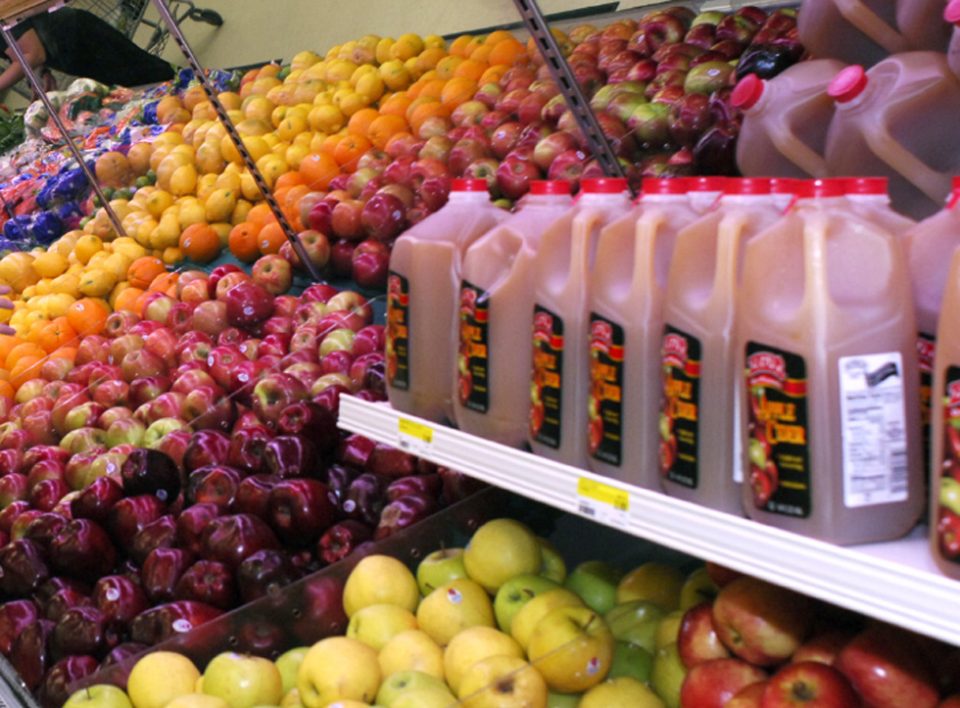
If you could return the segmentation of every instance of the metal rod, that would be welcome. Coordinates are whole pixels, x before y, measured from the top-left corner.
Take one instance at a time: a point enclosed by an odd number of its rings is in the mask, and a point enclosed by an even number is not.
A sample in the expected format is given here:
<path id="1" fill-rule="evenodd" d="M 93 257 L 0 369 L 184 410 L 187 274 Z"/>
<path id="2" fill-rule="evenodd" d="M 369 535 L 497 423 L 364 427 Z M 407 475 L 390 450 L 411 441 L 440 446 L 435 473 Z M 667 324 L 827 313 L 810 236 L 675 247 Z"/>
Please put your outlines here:
<path id="1" fill-rule="evenodd" d="M 118 236 L 127 236 L 119 218 L 110 205 L 100 186 L 94 173 L 85 162 L 82 154 L 67 130 L 57 110 L 46 94 L 34 70 L 30 65 L 9 28 L 0 23 L 0 33 L 7 45 L 11 49 L 24 71 L 25 75 L 34 91 L 45 106 L 51 118 L 66 141 L 69 149 L 83 171 L 100 201 L 115 231 Z"/>
<path id="2" fill-rule="evenodd" d="M 152 0 L 159 14 L 167 25 L 171 35 L 190 65 L 223 125 L 252 176 L 265 201 L 278 222 L 311 278 L 316 281 L 321 281 L 321 277 L 314 264 L 310 261 L 298 235 L 284 214 L 233 124 L 200 63 L 169 10 L 166 0 Z"/>
<path id="3" fill-rule="evenodd" d="M 607 176 L 624 178 L 625 174 L 589 104 L 560 49 L 536 0 L 514 0 L 515 5 L 524 23 L 534 40 L 537 47 L 585 138 L 591 151 Z M 635 195 L 633 187 L 629 186 L 631 193 Z"/>

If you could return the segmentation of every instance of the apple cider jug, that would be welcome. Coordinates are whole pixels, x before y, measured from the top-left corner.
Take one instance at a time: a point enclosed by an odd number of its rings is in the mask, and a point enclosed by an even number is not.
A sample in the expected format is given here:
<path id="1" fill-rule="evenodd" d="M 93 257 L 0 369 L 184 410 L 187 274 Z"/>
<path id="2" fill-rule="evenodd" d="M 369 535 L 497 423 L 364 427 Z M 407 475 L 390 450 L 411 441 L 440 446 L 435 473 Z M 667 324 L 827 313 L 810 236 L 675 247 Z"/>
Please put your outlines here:
<path id="1" fill-rule="evenodd" d="M 915 525 L 925 505 L 914 312 L 907 266 L 900 239 L 849 210 L 843 179 L 809 180 L 790 212 L 747 244 L 743 259 L 743 277 L 737 300 L 736 348 L 739 366 L 738 387 L 742 464 L 748 472 L 741 488 L 744 510 L 753 520 L 840 545 L 896 539 Z"/>
<path id="2" fill-rule="evenodd" d="M 950 43 L 947 50 L 947 58 L 948 64 L 954 75 L 960 77 L 960 0 L 952 0 L 947 5 L 944 11 L 944 19 L 952 28 L 952 35 Z"/>
<path id="3" fill-rule="evenodd" d="M 782 211 L 770 194 L 770 180 L 755 178 L 730 179 L 725 182 L 725 191 L 716 209 L 679 231 L 667 277 L 660 356 L 661 402 L 657 421 L 659 464 L 662 485 L 667 494 L 726 512 L 741 514 L 738 456 L 735 452 L 735 384 L 739 361 L 733 342 L 736 292 L 742 286 L 741 265 L 745 245 L 779 218 Z"/>
<path id="4" fill-rule="evenodd" d="M 715 176 L 686 177 L 688 194 L 688 198 L 690 205 L 698 215 L 702 215 L 714 208 L 723 192 L 726 177 Z"/>
<path id="5" fill-rule="evenodd" d="M 643 181 L 641 196 L 635 209 L 601 230 L 590 288 L 589 342 L 590 346 L 587 430 L 590 469 L 596 473 L 622 480 L 644 488 L 659 490 L 657 421 L 660 401 L 660 347 L 663 328 L 663 299 L 668 269 L 678 231 L 700 217 L 687 198 L 688 180 L 684 178 L 648 178 Z"/>
<path id="6" fill-rule="evenodd" d="M 631 206 L 626 180 L 617 178 L 582 179 L 581 189 L 573 208 L 546 228 L 542 235 L 534 269 L 535 288 L 532 339 L 532 380 L 528 382 L 529 400 L 529 442 L 534 453 L 584 469 L 588 460 L 586 437 L 587 397 L 589 387 L 588 350 L 590 283 L 595 261 L 599 234 L 604 227 L 629 211 Z"/>
<path id="7" fill-rule="evenodd" d="M 832 175 L 888 176 L 892 206 L 899 212 L 916 219 L 925 218 L 940 208 L 950 191 L 952 175 L 960 171 L 960 132 L 954 130 L 960 110 L 960 83 L 948 69 L 945 54 L 933 52 L 910 52 L 889 57 L 865 72 L 861 66 L 850 66 L 841 71 L 827 89 L 836 102 L 836 110 L 827 135 L 826 150 L 827 165 Z"/>
<path id="8" fill-rule="evenodd" d="M 530 192 L 519 202 L 517 211 L 474 243 L 464 257 L 460 284 L 458 346 L 453 396 L 456 420 L 461 430 L 510 446 L 520 447 L 526 444 L 530 405 L 530 382 L 534 296 L 533 267 L 544 231 L 573 207 L 570 181 L 532 181 Z"/>
<path id="9" fill-rule="evenodd" d="M 387 290 L 386 363 L 387 393 L 392 406 L 398 410 L 437 422 L 453 418 L 450 373 L 453 369 L 453 337 L 451 331 L 458 319 L 457 302 L 459 293 L 461 260 L 464 252 L 476 239 L 507 217 L 508 213 L 491 203 L 486 181 L 481 179 L 455 179 L 446 205 L 402 234 L 395 243 L 390 260 Z"/>
<path id="10" fill-rule="evenodd" d="M 737 145 L 737 163 L 743 175 L 802 178 L 827 176 L 827 168 L 824 153 L 827 132 L 834 110 L 834 102 L 827 93 L 827 85 L 845 65 L 829 58 L 796 63 L 768 82 L 750 73 L 737 84 L 731 96 L 731 103 L 744 111 L 743 122 Z"/>

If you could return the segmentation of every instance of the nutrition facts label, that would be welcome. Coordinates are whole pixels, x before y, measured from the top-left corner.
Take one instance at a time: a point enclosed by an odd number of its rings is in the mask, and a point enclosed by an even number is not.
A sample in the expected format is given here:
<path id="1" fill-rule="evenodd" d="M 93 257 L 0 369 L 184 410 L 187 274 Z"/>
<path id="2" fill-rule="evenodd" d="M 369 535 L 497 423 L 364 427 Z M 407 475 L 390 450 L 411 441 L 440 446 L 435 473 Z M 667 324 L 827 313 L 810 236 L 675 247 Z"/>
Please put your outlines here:
<path id="1" fill-rule="evenodd" d="M 843 449 L 844 503 L 848 508 L 904 501 L 907 497 L 907 473 L 908 469 L 902 358 L 899 352 L 885 353 L 839 358 L 839 373 Z"/>

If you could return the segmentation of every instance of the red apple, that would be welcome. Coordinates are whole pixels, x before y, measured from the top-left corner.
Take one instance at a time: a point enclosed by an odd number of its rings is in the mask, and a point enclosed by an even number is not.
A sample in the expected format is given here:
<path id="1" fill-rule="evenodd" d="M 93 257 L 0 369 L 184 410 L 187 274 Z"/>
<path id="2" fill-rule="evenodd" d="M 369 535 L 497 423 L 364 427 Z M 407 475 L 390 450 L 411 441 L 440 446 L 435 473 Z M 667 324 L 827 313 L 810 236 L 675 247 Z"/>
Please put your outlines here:
<path id="1" fill-rule="evenodd" d="M 680 658 L 686 667 L 690 668 L 705 661 L 729 657 L 730 653 L 720 640 L 715 629 L 713 622 L 711 602 L 704 602 L 688 610 L 683 616 L 677 640 L 677 647 Z"/>
<path id="2" fill-rule="evenodd" d="M 789 664 L 782 668 L 770 678 L 764 691 L 761 704 L 762 708 L 798 708 L 805 706 L 820 708 L 859 708 L 861 704 L 859 697 L 845 676 L 836 669 L 820 662 L 797 662 Z"/>
<path id="3" fill-rule="evenodd" d="M 737 693 L 751 684 L 765 680 L 767 675 L 761 669 L 737 658 L 725 658 L 708 660 L 693 667 L 687 674 L 683 682 L 680 695 L 680 704 L 684 706 L 695 706 L 699 708 L 721 708 Z"/>

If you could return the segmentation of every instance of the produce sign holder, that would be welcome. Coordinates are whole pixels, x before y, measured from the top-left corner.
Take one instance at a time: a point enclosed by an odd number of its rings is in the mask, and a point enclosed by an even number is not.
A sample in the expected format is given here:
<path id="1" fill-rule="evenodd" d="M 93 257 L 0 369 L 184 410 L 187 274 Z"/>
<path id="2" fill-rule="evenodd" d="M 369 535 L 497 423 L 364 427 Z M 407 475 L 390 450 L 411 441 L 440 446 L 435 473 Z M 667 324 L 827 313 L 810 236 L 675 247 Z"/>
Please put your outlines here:
<path id="1" fill-rule="evenodd" d="M 0 708 L 37 708 L 37 704 L 13 667 L 4 657 L 0 656 Z"/>

